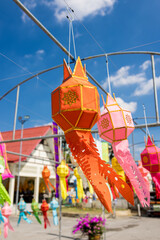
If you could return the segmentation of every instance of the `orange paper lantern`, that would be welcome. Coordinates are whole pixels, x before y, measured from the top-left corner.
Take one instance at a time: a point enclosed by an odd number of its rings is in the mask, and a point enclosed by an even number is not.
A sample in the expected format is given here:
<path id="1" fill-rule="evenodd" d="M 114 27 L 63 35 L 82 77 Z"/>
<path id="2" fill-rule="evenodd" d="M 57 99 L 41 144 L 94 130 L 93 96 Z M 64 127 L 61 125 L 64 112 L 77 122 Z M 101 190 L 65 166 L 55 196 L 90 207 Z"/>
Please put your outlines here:
<path id="1" fill-rule="evenodd" d="M 49 187 L 49 183 L 50 185 L 54 190 L 55 192 L 55 188 L 50 181 L 49 176 L 50 178 L 50 171 L 47 166 L 44 166 L 42 173 L 42 176 L 47 187 L 50 193 L 51 191 Z"/>
<path id="2" fill-rule="evenodd" d="M 86 73 L 85 67 L 83 68 L 80 58 L 77 59 L 73 73 L 64 60 L 64 79 L 62 84 L 52 92 L 52 117 L 55 122 L 61 127 L 65 134 L 66 140 L 71 150 L 73 156 L 83 171 L 85 175 L 93 187 L 99 199 L 108 211 L 111 212 L 112 211 L 111 202 L 111 196 L 110 191 L 106 183 L 106 178 L 119 189 L 120 193 L 129 201 L 133 204 L 133 196 L 127 184 L 122 180 L 119 177 L 110 166 L 100 159 L 99 153 L 93 138 L 91 134 L 91 129 L 99 119 L 100 115 L 99 95 L 96 87 L 91 84 L 88 80 Z"/>

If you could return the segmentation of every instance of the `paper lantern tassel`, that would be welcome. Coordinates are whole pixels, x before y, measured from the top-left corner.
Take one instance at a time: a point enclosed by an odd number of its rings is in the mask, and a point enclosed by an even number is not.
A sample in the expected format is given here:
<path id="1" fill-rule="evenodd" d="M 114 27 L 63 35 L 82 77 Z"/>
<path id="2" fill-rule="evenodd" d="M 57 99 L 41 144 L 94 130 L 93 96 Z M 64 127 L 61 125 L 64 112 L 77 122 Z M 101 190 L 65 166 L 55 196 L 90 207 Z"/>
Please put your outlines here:
<path id="1" fill-rule="evenodd" d="M 101 160 L 93 138 L 90 132 L 76 132 L 74 131 L 67 134 L 66 135 L 66 140 L 71 150 L 72 154 L 77 161 L 87 178 L 93 187 L 95 192 L 102 203 L 106 209 L 110 212 L 112 212 L 111 203 L 112 198 L 110 190 L 107 186 L 106 183 L 106 179 L 108 179 L 111 184 L 116 186 L 124 198 L 133 205 L 134 204 L 133 197 L 133 193 L 132 193 L 130 188 L 129 187 L 115 172 L 105 161 Z M 69 134 L 72 135 L 68 138 Z"/>
<path id="2" fill-rule="evenodd" d="M 62 160 L 61 164 L 57 167 L 57 173 L 60 178 L 60 182 L 61 192 L 62 199 L 64 199 L 64 201 L 67 197 L 67 187 L 66 180 L 66 176 L 68 176 L 69 170 L 68 166 L 65 164 L 65 160 Z"/>
<path id="3" fill-rule="evenodd" d="M 78 170 L 76 167 L 74 170 L 74 175 L 76 176 L 77 180 L 77 194 L 80 201 L 84 196 L 84 194 L 82 180 L 78 172 Z"/>
<path id="4" fill-rule="evenodd" d="M 28 224 L 29 222 L 29 224 L 33 222 L 29 219 L 27 217 L 25 214 L 26 207 L 26 203 L 22 197 L 21 196 L 20 201 L 18 204 L 18 208 L 20 212 L 19 214 L 18 225 L 20 224 L 22 217 Z M 26 211 L 30 216 L 31 214 L 31 213 L 27 211 Z"/>
<path id="5" fill-rule="evenodd" d="M 55 226 L 58 225 L 58 218 L 57 213 L 57 209 L 59 206 L 58 201 L 55 201 L 57 200 L 53 197 L 52 201 L 50 203 L 50 207 L 52 208 L 53 218 L 53 222 Z"/>
<path id="6" fill-rule="evenodd" d="M 44 227 L 46 230 L 47 226 L 50 226 L 50 224 L 47 214 L 48 209 L 49 211 L 49 206 L 46 201 L 45 199 L 43 200 L 42 201 L 41 210 L 43 215 L 44 221 Z"/>
<path id="7" fill-rule="evenodd" d="M 37 202 L 36 203 L 35 199 L 32 199 L 32 203 L 31 206 L 33 213 L 33 214 L 38 222 L 41 224 L 42 224 L 42 223 L 38 215 L 39 210 L 39 206 Z"/>
<path id="8" fill-rule="evenodd" d="M 1 155 L 4 159 L 5 163 L 5 168 L 3 173 L 2 174 L 2 179 L 5 180 L 7 178 L 11 178 L 15 177 L 11 174 L 8 164 L 6 151 L 6 147 L 5 143 L 1 143 L 3 144 L 0 144 L 0 157 Z M 0 141 L 4 141 L 3 140 L 1 133 L 0 134 Z"/>
<path id="9" fill-rule="evenodd" d="M 144 206 L 149 206 L 150 197 L 149 196 L 149 192 L 147 188 L 146 184 L 141 174 L 138 169 L 136 164 L 132 156 L 128 147 L 128 140 L 124 140 L 120 142 L 114 142 L 112 145 L 112 149 L 113 147 L 114 154 L 118 161 L 120 165 L 121 165 L 130 181 L 140 201 L 143 207 Z"/>
<path id="10" fill-rule="evenodd" d="M 11 229 L 9 230 L 14 231 L 13 227 L 11 225 L 9 219 L 10 214 L 11 216 L 12 210 L 8 203 L 7 202 L 3 205 L 5 206 L 2 208 L 2 214 L 4 217 L 4 237 L 7 238 L 8 236 L 8 229 Z"/>
<path id="11" fill-rule="evenodd" d="M 42 176 L 44 180 L 46 186 L 49 192 L 51 192 L 50 187 L 49 189 L 49 185 L 55 190 L 53 191 L 57 190 L 55 188 L 50 181 L 49 176 L 50 178 L 50 171 L 47 166 L 44 166 L 42 173 Z"/>

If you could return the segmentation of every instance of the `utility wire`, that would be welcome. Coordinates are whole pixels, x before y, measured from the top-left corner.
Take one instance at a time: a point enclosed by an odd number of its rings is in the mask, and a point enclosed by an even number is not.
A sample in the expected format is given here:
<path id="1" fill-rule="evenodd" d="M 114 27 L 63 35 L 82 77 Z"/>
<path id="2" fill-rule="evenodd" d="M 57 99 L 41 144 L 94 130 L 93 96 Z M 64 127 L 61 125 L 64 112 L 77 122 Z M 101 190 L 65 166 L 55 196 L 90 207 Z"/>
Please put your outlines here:
<path id="1" fill-rule="evenodd" d="M 130 50 L 134 49 L 145 46 L 154 44 L 160 42 L 160 40 L 156 40 L 158 41 L 155 41 L 148 43 L 140 45 L 135 46 L 130 48 L 118 51 L 119 52 Z"/>
<path id="2" fill-rule="evenodd" d="M 0 51 L 0 55 L 2 56 L 13 63 L 24 71 L 27 72 L 28 72 L 28 74 L 34 75 L 34 74 L 25 68 L 18 64 L 14 61 L 4 54 L 3 55 Z M 52 86 L 48 84 L 43 80 L 40 78 L 38 79 L 40 80 L 45 84 L 47 84 L 45 85 L 52 89 Z"/>
<path id="3" fill-rule="evenodd" d="M 28 108 L 24 106 L 21 104 L 19 104 L 19 107 L 25 110 L 26 110 L 36 116 L 40 117 L 42 120 L 47 121 L 47 119 L 44 119 L 44 116 L 37 113 L 34 112 L 36 111 L 31 111 L 31 108 Z M 5 97 L 4 100 L 11 103 L 15 105 L 15 101 L 13 101 Z"/>
<path id="4" fill-rule="evenodd" d="M 23 74 L 15 76 L 5 78 L 1 79 L 0 78 L 0 82 L 10 80 L 16 78 L 22 77 L 30 74 L 28 73 L 24 74 Z"/>

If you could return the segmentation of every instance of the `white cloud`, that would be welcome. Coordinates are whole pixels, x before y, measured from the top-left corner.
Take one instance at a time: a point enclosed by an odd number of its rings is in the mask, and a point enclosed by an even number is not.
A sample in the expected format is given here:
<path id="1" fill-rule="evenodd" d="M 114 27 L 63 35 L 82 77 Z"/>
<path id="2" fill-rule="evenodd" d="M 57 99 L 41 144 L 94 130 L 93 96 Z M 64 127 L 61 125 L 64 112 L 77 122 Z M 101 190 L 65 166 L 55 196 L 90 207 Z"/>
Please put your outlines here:
<path id="1" fill-rule="evenodd" d="M 41 55 L 45 53 L 46 52 L 42 49 L 38 50 L 36 52 L 37 55 Z"/>
<path id="2" fill-rule="evenodd" d="M 42 49 L 38 50 L 36 52 L 36 58 L 39 60 L 43 60 L 43 55 L 44 57 L 45 51 Z"/>
<path id="3" fill-rule="evenodd" d="M 132 67 L 130 66 L 124 66 L 122 67 L 117 71 L 115 75 L 111 76 L 110 75 L 110 80 L 113 84 L 113 85 L 117 87 L 119 86 L 128 85 L 132 85 L 137 83 L 144 82 L 146 79 L 145 72 L 141 72 L 137 74 L 130 74 L 130 71 Z"/>
<path id="4" fill-rule="evenodd" d="M 149 94 L 153 92 L 153 81 L 154 80 L 150 79 L 148 81 L 146 71 L 150 66 L 151 68 L 151 62 L 148 60 L 147 60 L 140 65 L 139 69 L 141 70 L 139 73 L 135 74 L 133 73 L 132 75 L 131 70 L 132 70 L 134 66 L 124 66 L 119 69 L 115 74 L 110 76 L 110 80 L 111 84 L 112 85 L 116 87 L 124 86 L 128 87 L 130 85 L 137 85 L 134 92 L 133 91 L 133 96 L 138 96 L 145 95 Z M 156 83 L 157 89 L 160 88 L 160 76 L 158 77 L 156 77 Z M 105 80 L 102 85 L 103 88 L 106 89 L 108 88 L 108 82 L 109 81 Z"/>
<path id="5" fill-rule="evenodd" d="M 141 69 L 144 71 L 148 69 L 151 65 L 151 61 L 149 60 L 145 61 L 142 65 L 141 63 L 140 68 Z"/>
<path id="6" fill-rule="evenodd" d="M 121 98 L 117 97 L 116 99 L 118 104 L 123 108 L 132 112 L 133 114 L 137 109 L 137 102 L 133 102 L 133 101 L 128 103 L 126 102 Z"/>
<path id="7" fill-rule="evenodd" d="M 25 53 L 24 58 L 28 59 L 32 57 L 32 54 L 26 54 Z"/>
<path id="8" fill-rule="evenodd" d="M 37 5 L 36 0 L 28 0 L 30 1 L 26 0 L 28 1 L 24 1 L 24 3 L 23 3 L 25 7 L 29 9 L 30 10 L 31 10 L 35 8 L 36 8 Z M 24 23 L 28 22 L 26 21 L 30 19 L 24 12 L 23 12 L 21 18 Z"/>
<path id="9" fill-rule="evenodd" d="M 153 81 L 151 78 L 150 80 L 140 83 L 140 84 L 135 90 L 133 94 L 134 96 L 138 96 L 150 94 L 153 90 Z M 160 76 L 156 78 L 156 84 L 157 88 L 160 88 Z"/>
<path id="10" fill-rule="evenodd" d="M 127 102 L 129 103 L 125 102 L 122 98 L 117 97 L 116 100 L 117 102 L 122 108 L 132 112 L 133 114 L 137 109 L 137 102 L 132 102 L 134 101 L 130 102 Z M 101 114 L 104 110 L 104 106 L 101 106 L 100 110 Z"/>
<path id="11" fill-rule="evenodd" d="M 66 0 L 66 4 L 64 0 L 52 0 L 54 1 L 47 0 L 43 0 L 40 2 L 50 8 L 54 8 L 55 13 L 54 13 L 56 18 L 60 21 L 66 19 L 67 12 L 66 10 L 67 4 L 73 9 L 76 15 L 81 20 L 88 16 L 102 15 L 100 16 L 102 16 L 109 12 L 113 9 L 114 5 L 117 0 L 86 0 Z"/>
<path id="12" fill-rule="evenodd" d="M 43 56 L 45 53 L 46 52 L 42 49 L 39 49 L 41 50 L 37 50 L 34 54 L 28 54 L 24 55 L 24 58 L 28 59 L 35 58 L 37 59 L 35 60 L 43 60 Z"/>

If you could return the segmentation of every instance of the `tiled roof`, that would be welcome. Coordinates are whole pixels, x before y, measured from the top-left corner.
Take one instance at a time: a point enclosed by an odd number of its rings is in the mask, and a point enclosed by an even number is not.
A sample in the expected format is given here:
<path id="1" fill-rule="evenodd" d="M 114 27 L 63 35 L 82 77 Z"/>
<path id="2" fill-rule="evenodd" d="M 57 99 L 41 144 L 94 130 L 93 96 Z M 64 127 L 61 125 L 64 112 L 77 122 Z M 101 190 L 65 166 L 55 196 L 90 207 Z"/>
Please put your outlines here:
<path id="1" fill-rule="evenodd" d="M 23 138 L 27 138 L 41 136 L 45 136 L 48 132 L 48 131 L 52 129 L 52 127 L 50 126 L 43 126 L 39 127 L 29 128 L 23 130 Z M 35 140 L 23 141 L 22 144 L 22 154 L 29 155 L 32 153 L 32 152 L 41 141 L 41 139 L 37 139 L 39 140 Z M 6 146 L 6 150 L 18 153 L 20 152 L 20 142 L 14 142 L 12 143 L 7 143 Z M 13 131 L 9 131 L 7 132 L 1 132 L 2 136 L 4 140 L 11 140 L 13 135 Z M 8 162 L 15 162 L 19 160 L 19 156 L 17 155 L 9 154 L 7 153 Z M 15 135 L 15 139 L 20 139 L 21 137 L 21 130 L 16 130 Z M 22 155 L 21 160 L 22 161 L 26 160 L 26 157 L 23 157 Z"/>

